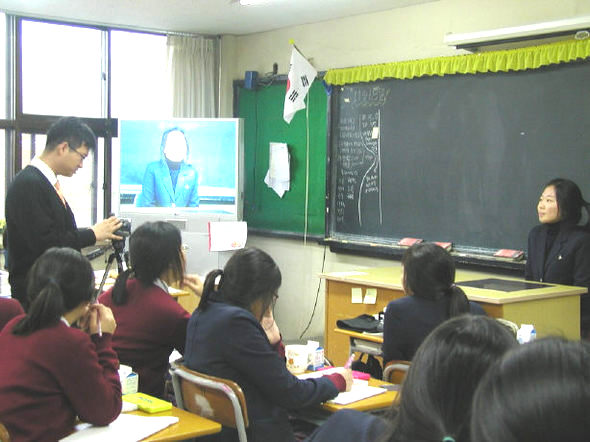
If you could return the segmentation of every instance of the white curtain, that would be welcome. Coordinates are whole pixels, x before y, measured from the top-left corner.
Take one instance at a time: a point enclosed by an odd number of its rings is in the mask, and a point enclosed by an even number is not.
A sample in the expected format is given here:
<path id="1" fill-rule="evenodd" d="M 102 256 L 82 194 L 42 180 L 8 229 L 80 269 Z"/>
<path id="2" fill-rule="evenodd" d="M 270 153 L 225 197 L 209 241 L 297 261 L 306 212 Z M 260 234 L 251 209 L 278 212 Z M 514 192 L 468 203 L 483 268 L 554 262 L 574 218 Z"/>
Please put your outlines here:
<path id="1" fill-rule="evenodd" d="M 172 93 L 172 117 L 186 118 L 197 117 L 217 117 L 217 97 L 218 91 L 217 76 L 218 59 L 216 38 L 195 36 L 178 36 L 171 35 L 167 36 L 168 62 Z"/>

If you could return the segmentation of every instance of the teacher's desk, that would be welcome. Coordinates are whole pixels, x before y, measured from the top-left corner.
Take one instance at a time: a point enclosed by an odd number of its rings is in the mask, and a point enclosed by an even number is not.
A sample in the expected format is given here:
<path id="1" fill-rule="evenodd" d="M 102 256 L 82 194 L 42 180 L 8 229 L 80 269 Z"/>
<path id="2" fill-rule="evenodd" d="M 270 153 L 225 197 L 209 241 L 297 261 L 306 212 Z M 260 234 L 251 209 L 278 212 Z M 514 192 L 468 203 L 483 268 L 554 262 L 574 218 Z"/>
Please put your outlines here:
<path id="1" fill-rule="evenodd" d="M 571 339 L 580 339 L 580 295 L 587 292 L 587 288 L 530 282 L 539 287 L 509 291 L 503 291 L 499 289 L 464 286 L 462 282 L 470 281 L 501 280 L 514 285 L 524 285 L 525 281 L 518 278 L 457 269 L 455 281 L 464 291 L 470 300 L 480 303 L 489 316 L 507 319 L 519 325 L 523 323 L 534 324 L 538 336 L 559 335 Z M 347 336 L 334 331 L 338 320 L 356 317 L 362 314 L 374 314 L 382 311 L 390 301 L 404 296 L 401 280 L 402 266 L 387 267 L 362 269 L 353 271 L 325 273 L 318 275 L 326 281 L 325 298 L 325 347 L 327 356 L 336 366 L 345 364 L 348 356 L 349 341 Z M 353 289 L 360 289 L 364 298 L 368 289 L 375 289 L 377 293 L 375 304 L 352 303 Z"/>

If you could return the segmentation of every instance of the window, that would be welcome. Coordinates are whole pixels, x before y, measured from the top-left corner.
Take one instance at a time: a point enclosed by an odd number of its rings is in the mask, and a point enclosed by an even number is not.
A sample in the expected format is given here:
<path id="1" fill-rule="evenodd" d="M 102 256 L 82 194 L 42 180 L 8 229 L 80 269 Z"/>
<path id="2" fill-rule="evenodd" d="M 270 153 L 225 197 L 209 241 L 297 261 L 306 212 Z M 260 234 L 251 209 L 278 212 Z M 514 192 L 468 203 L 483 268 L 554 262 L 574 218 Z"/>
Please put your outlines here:
<path id="1" fill-rule="evenodd" d="M 99 117 L 107 115 L 103 112 L 103 92 L 104 74 L 102 68 L 102 37 L 101 30 L 83 27 L 23 20 L 22 25 L 22 89 L 23 113 L 30 114 L 59 115 L 73 115 L 81 117 Z"/>
<path id="2" fill-rule="evenodd" d="M 7 76 L 6 76 L 8 64 L 7 63 L 7 56 L 6 52 L 7 46 L 7 41 L 6 16 L 4 13 L 0 13 L 0 84 L 4 86 L 0 88 L 0 119 L 5 119 L 7 115 Z M 2 141 L 3 145 L 4 141 Z"/>
<path id="3" fill-rule="evenodd" d="M 167 49 L 165 36 L 141 33 L 121 31 L 111 31 L 111 115 L 115 118 L 150 119 L 171 118 L 167 73 Z"/>

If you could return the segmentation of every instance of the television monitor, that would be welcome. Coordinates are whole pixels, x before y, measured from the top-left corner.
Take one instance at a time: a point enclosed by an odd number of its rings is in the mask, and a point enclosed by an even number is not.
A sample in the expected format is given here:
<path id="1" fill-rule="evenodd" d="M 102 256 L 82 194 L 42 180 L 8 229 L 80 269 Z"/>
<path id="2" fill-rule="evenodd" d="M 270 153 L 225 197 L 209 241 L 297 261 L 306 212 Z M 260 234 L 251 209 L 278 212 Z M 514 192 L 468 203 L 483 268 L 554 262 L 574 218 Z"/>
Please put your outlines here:
<path id="1" fill-rule="evenodd" d="M 112 199 L 114 212 L 132 221 L 132 229 L 147 221 L 166 220 L 178 226 L 189 249 L 187 266 L 189 271 L 205 272 L 212 268 L 220 267 L 219 254 L 208 252 L 208 222 L 242 220 L 242 165 L 243 131 L 240 119 L 197 119 L 134 120 L 119 120 L 119 149 L 113 148 Z"/>

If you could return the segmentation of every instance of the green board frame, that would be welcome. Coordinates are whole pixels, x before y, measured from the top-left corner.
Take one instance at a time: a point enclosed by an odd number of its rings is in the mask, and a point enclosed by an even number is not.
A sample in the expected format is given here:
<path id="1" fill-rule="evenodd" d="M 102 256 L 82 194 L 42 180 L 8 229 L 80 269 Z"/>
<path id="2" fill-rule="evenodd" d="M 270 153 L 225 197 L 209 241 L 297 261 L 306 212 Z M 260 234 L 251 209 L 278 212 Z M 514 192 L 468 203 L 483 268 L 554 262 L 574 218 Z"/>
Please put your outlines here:
<path id="1" fill-rule="evenodd" d="M 305 227 L 307 125 L 309 120 L 309 178 L 307 234 L 312 237 L 323 238 L 325 233 L 326 159 L 328 133 L 327 128 L 328 97 L 322 82 L 316 80 L 310 89 L 307 100 L 308 109 L 299 110 L 288 125 L 283 119 L 283 110 L 286 82 L 281 81 L 268 86 L 250 90 L 238 85 L 234 88 L 237 95 L 237 115 L 244 120 L 244 220 L 248 222 L 249 229 L 288 236 L 303 236 Z M 290 189 L 281 198 L 263 182 L 269 166 L 269 142 L 280 142 L 287 143 L 290 155 L 290 170 L 291 178 Z"/>

